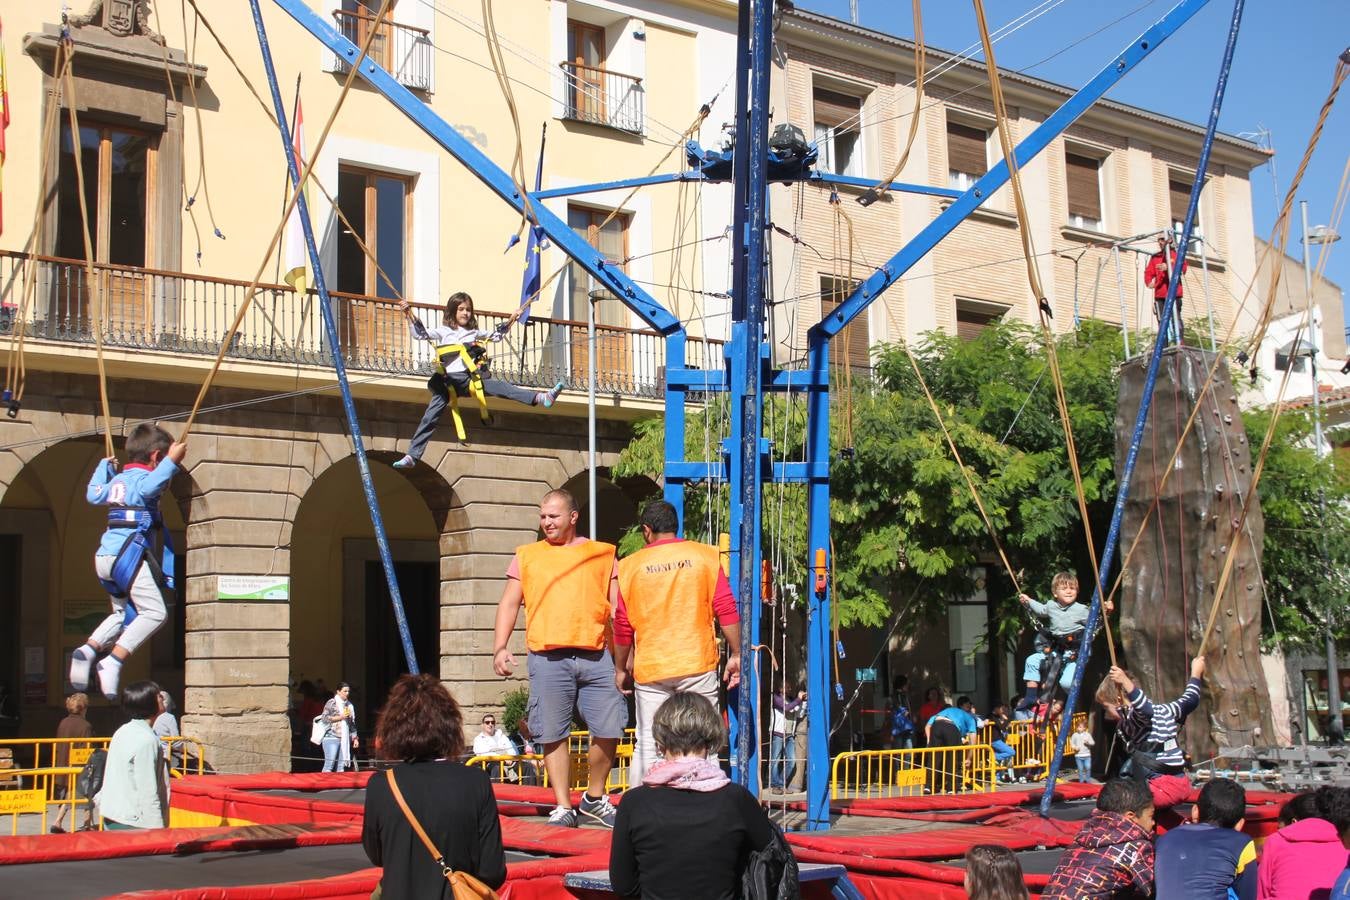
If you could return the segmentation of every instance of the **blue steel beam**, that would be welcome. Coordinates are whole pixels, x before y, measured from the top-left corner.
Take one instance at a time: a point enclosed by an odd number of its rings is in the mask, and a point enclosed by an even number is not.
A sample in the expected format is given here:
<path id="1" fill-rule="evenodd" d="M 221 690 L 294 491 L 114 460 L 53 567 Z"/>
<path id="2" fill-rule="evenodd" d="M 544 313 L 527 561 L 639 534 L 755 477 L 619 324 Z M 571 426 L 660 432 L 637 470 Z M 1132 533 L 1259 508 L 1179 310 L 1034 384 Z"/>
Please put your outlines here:
<path id="1" fill-rule="evenodd" d="M 1095 634 L 1101 614 L 1101 586 L 1108 581 L 1119 537 L 1120 527 L 1150 408 L 1163 351 L 1167 343 L 1181 277 L 1181 265 L 1173 267 L 1154 347 L 1150 357 L 1139 407 L 1118 486 L 1116 499 L 1085 627 L 1085 634 Z M 1236 0 L 1213 99 L 1210 114 L 1184 221 L 1179 247 L 1188 247 L 1206 175 L 1239 32 L 1245 0 Z M 1093 642 L 1084 640 L 1071 685 L 1039 811 L 1042 817 L 1048 817 L 1070 727 L 1071 716 L 1079 697 Z"/>
<path id="2" fill-rule="evenodd" d="M 337 349 L 340 344 L 330 296 L 324 275 L 304 192 L 300 192 L 296 204 L 318 296 L 322 322 L 330 347 L 334 349 L 332 358 L 364 493 L 408 670 L 411 675 L 420 673 L 403 604 L 385 528 L 342 355 Z M 285 107 L 279 89 L 272 55 L 258 0 L 249 0 L 258 38 L 291 182 L 294 187 L 299 185 L 300 175 Z"/>
<path id="3" fill-rule="evenodd" d="M 1000 161 L 900 250 L 863 282 L 835 309 L 813 328 L 831 337 L 837 334 L 885 290 L 886 290 L 1010 179 L 1006 161 Z M 1205 0 L 1182 0 L 1124 50 L 1019 144 L 1013 154 L 1019 168 L 1024 167 L 1111 88 L 1209 2 Z"/>
<path id="4" fill-rule="evenodd" d="M 738 95 L 737 117 L 748 111 L 748 132 L 738 129 L 737 156 L 749 158 L 746 163 L 745 206 L 736 210 L 732 234 L 744 240 L 745 254 L 733 287 L 733 307 L 741 313 L 733 316 L 733 359 L 731 371 L 731 419 L 739 425 L 739 455 L 733 453 L 730 492 L 733 504 L 731 532 L 737 553 L 734 564 L 741 616 L 742 685 L 738 697 L 738 735 L 736 780 L 754 795 L 758 796 L 758 725 L 759 675 L 754 648 L 759 645 L 762 602 L 760 590 L 763 460 L 763 393 L 760 386 L 768 364 L 764 331 L 765 316 L 769 77 L 773 0 L 753 0 L 748 91 Z"/>
<path id="5" fill-rule="evenodd" d="M 629 179 L 587 184 L 538 191 L 528 194 L 532 202 L 554 198 L 635 188 L 659 184 L 687 182 L 709 181 L 697 170 L 687 170 L 676 173 L 668 173 Z"/>
<path id="6" fill-rule="evenodd" d="M 962 195 L 961 191 L 955 189 L 901 182 L 894 182 L 882 187 L 883 192 L 893 192 L 910 193 L 956 199 Z M 876 185 L 875 180 L 834 174 L 817 170 L 812 172 L 810 176 L 802 180 L 812 183 L 870 189 Z"/>
<path id="7" fill-rule="evenodd" d="M 524 200 L 508 174 L 383 68 L 367 58 L 359 68 L 359 75 L 449 153 L 462 163 L 490 189 L 518 211 L 524 212 Z M 616 266 L 610 265 L 601 254 L 573 231 L 564 221 L 541 204 L 531 204 L 537 223 L 552 243 L 570 257 L 654 329 L 666 335 L 683 329 L 678 319 Z M 348 65 L 355 62 L 360 48 L 338 32 L 303 0 L 272 0 L 275 4 Z"/>
<path id="8" fill-rule="evenodd" d="M 831 581 L 826 573 L 815 570 L 818 559 L 823 557 L 830 568 L 834 565 L 830 529 L 830 493 L 829 474 L 830 452 L 829 391 L 812 391 L 807 394 L 806 443 L 806 466 L 809 471 L 823 471 L 822 475 L 808 481 L 807 571 L 812 573 L 809 583 L 806 668 L 807 716 L 807 809 L 806 828 L 811 831 L 829 828 L 829 789 L 830 767 L 828 735 L 831 691 L 829 681 L 831 654 L 836 652 L 830 641 Z M 829 336 L 813 328 L 808 337 L 808 373 L 817 378 L 828 378 Z"/>

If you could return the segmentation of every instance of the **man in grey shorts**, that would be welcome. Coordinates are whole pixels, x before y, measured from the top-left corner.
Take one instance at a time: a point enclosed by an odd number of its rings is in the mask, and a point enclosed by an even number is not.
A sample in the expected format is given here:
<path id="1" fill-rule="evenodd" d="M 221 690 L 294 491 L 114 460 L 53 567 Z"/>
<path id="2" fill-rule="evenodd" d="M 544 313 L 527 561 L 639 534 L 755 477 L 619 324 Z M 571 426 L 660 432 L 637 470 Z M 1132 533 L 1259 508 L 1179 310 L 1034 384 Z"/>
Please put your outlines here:
<path id="1" fill-rule="evenodd" d="M 628 718 L 627 706 L 616 686 L 614 664 L 606 642 L 618 596 L 615 546 L 576 536 L 577 503 L 570 493 L 557 489 L 546 494 L 540 504 L 540 528 L 546 539 L 516 548 L 496 617 L 493 667 L 498 675 L 509 676 L 517 663 L 507 646 L 520 610 L 524 605 L 530 688 L 527 724 L 535 739 L 543 744 L 544 764 L 557 800 L 548 823 L 569 827 L 577 825 L 579 816 L 612 828 L 616 810 L 607 798 L 606 782 Z M 588 787 L 578 810 L 571 807 L 569 791 L 570 754 L 567 741 L 574 711 L 579 711 L 590 732 Z"/>

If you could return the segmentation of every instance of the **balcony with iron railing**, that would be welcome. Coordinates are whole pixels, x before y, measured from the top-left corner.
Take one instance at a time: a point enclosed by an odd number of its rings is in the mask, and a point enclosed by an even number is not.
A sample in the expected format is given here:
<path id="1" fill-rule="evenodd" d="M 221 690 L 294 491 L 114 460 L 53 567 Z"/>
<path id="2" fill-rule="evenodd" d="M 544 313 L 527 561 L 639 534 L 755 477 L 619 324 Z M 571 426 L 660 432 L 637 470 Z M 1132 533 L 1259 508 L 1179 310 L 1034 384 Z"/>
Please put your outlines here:
<path id="1" fill-rule="evenodd" d="M 247 282 L 145 268 L 96 264 L 93 271 L 103 308 L 102 338 L 109 349 L 144 351 L 141 361 L 162 354 L 212 357 L 218 353 L 248 289 Z M 21 322 L 28 342 L 87 345 L 94 339 L 89 278 L 81 261 L 0 251 L 0 336 L 7 338 L 20 326 L 19 303 L 27 276 L 34 279 L 33 295 Z M 226 359 L 318 367 L 331 367 L 333 357 L 312 295 L 300 295 L 286 285 L 261 284 L 226 354 Z M 378 297 L 333 293 L 340 351 L 347 368 L 357 372 L 394 375 L 427 375 L 436 368 L 432 346 L 413 337 L 407 319 L 393 301 Z M 589 341 L 586 322 L 534 317 L 509 329 L 506 339 L 491 348 L 492 375 L 524 386 L 546 388 L 561 380 L 567 390 L 587 390 Z M 661 334 L 648 330 L 596 325 L 596 391 L 631 398 L 660 399 L 664 388 L 665 344 Z M 697 339 L 687 342 L 686 364 L 697 367 L 721 366 L 722 342 Z M 413 311 L 427 324 L 439 324 L 444 306 L 413 302 Z M 487 331 L 507 319 L 508 312 L 478 312 L 479 327 Z"/>
<path id="2" fill-rule="evenodd" d="M 405 87 L 426 92 L 431 90 L 433 85 L 434 48 L 428 30 L 385 20 L 374 33 L 368 53 L 371 59 L 391 74 Z M 360 48 L 376 25 L 377 17 L 367 13 L 334 10 L 332 14 L 340 33 Z M 348 62 L 337 58 L 332 70 L 344 76 L 349 68 Z"/>
<path id="3" fill-rule="evenodd" d="M 645 127 L 645 92 L 640 78 L 574 62 L 564 62 L 559 64 L 565 74 L 564 97 L 564 118 L 604 126 L 636 135 L 644 134 Z"/>

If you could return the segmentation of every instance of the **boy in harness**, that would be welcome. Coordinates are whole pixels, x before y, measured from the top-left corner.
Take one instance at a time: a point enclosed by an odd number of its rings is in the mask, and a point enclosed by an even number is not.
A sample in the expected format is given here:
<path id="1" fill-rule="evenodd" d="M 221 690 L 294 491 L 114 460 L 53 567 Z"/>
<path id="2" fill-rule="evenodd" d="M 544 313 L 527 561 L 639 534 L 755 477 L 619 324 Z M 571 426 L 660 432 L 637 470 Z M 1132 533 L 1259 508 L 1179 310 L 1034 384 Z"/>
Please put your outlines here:
<path id="1" fill-rule="evenodd" d="M 1186 799 L 1192 789 L 1186 771 L 1186 754 L 1180 743 L 1180 729 L 1189 715 L 1198 707 L 1201 697 L 1200 691 L 1205 670 L 1205 658 L 1197 655 L 1191 663 L 1189 679 L 1180 697 L 1169 703 L 1155 702 L 1145 695 L 1128 672 L 1116 666 L 1112 667 L 1096 693 L 1096 699 L 1101 704 L 1108 719 L 1114 721 L 1128 754 L 1126 767 L 1121 770 L 1122 777 L 1129 777 L 1147 784 L 1158 810 L 1165 810 Z"/>
<path id="2" fill-rule="evenodd" d="M 93 663 L 103 654 L 97 665 L 99 686 L 106 699 L 117 700 L 122 663 L 163 625 L 166 617 L 166 592 L 173 590 L 174 550 L 159 511 L 160 495 L 179 471 L 187 449 L 156 424 L 140 424 L 133 430 L 126 443 L 128 462 L 120 473 L 115 458 L 106 458 L 96 467 L 87 489 L 87 502 L 108 507 L 108 524 L 95 555 L 95 571 L 112 604 L 112 612 L 71 656 L 70 681 L 75 691 L 87 691 Z M 162 540 L 162 553 L 156 554 L 157 530 Z"/>
<path id="3" fill-rule="evenodd" d="M 1018 705 L 1019 709 L 1034 707 L 1039 702 L 1048 702 L 1055 692 L 1053 672 L 1057 660 L 1060 664 L 1058 685 L 1068 691 L 1075 673 L 1077 652 L 1083 641 L 1089 606 L 1077 603 L 1079 588 L 1077 576 L 1070 572 L 1060 572 L 1053 577 L 1051 585 L 1053 601 L 1042 603 L 1023 593 L 1019 598 L 1028 611 L 1042 626 L 1035 639 L 1035 652 L 1028 656 L 1024 668 L 1025 696 Z M 1108 602 L 1103 605 L 1106 613 L 1112 612 L 1115 604 Z"/>
<path id="4" fill-rule="evenodd" d="M 550 391 L 532 391 L 492 377 L 489 372 L 485 342 L 499 342 L 518 315 L 519 311 L 492 332 L 479 331 L 471 297 L 465 292 L 456 292 L 447 299 L 442 326 L 428 328 L 409 313 L 412 331 L 416 337 L 434 344 L 438 362 L 437 369 L 426 385 L 432 396 L 411 441 L 407 454 L 393 464 L 395 469 L 411 469 L 420 460 L 446 408 L 450 405 L 458 439 L 464 441 L 466 436 L 458 406 L 458 397 L 473 396 L 478 402 L 481 421 L 490 422 L 486 396 L 494 396 L 514 400 L 525 405 L 551 407 L 564 387 L 560 381 Z M 400 300 L 400 309 L 409 312 L 410 304 Z"/>

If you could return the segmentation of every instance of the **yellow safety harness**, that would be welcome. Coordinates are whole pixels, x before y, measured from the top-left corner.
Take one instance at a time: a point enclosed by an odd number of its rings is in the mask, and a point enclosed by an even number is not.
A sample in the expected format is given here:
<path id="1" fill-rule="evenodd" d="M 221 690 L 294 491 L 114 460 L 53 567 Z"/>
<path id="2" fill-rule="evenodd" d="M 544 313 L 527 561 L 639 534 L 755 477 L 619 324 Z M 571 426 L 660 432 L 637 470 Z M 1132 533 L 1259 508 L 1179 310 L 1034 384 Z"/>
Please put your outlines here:
<path id="1" fill-rule="evenodd" d="M 457 359 L 464 363 L 469 379 L 469 392 L 478 402 L 481 421 L 485 424 L 491 424 L 491 419 L 482 382 L 482 369 L 486 369 L 487 349 L 482 342 L 473 342 L 469 344 L 458 343 L 435 346 L 439 374 L 448 375 L 448 365 Z M 458 395 L 453 384 L 447 384 L 453 421 L 457 436 L 461 442 L 467 440 L 466 433 L 458 405 Z"/>

